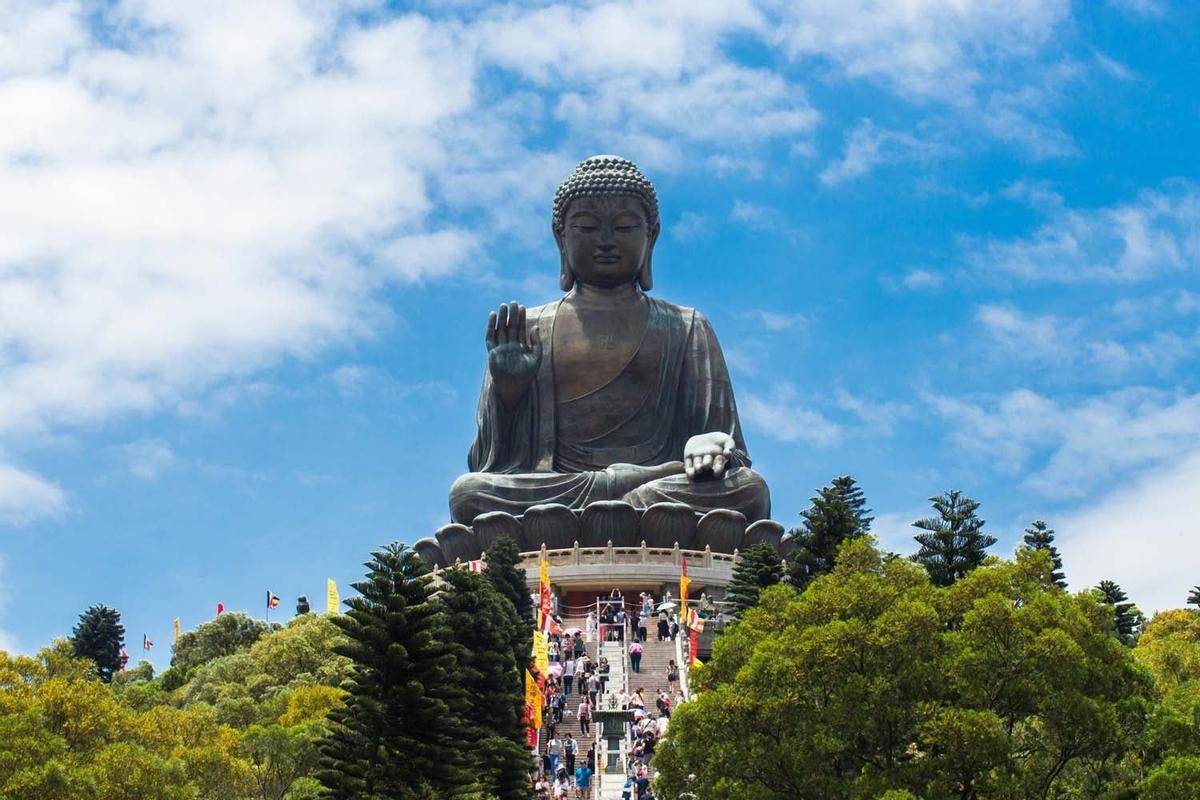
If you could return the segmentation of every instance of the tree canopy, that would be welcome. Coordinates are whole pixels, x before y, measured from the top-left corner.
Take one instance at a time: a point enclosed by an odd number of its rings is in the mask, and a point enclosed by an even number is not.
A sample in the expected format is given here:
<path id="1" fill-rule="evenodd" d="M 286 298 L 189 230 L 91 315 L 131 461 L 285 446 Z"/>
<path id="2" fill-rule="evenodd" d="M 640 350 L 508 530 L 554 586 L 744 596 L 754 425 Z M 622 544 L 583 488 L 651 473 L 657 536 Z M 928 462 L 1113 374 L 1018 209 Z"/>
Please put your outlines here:
<path id="1" fill-rule="evenodd" d="M 1075 791 L 1131 752 L 1153 691 L 1149 677 L 1107 627 L 1108 612 L 1093 592 L 1070 596 L 1054 585 L 1052 560 L 1043 552 L 1020 550 L 1016 562 L 998 562 L 970 572 L 946 588 L 935 585 L 925 570 L 906 560 L 885 558 L 867 537 L 844 544 L 834 572 L 814 580 L 803 594 L 782 585 L 764 591 L 760 603 L 715 641 L 712 659 L 691 675 L 697 698 L 673 712 L 666 742 L 656 752 L 659 797 L 702 797 L 708 800 L 782 800 L 919 797 L 923 799 L 1097 796 Z"/>
<path id="2" fill-rule="evenodd" d="M 920 547 L 913 559 L 925 567 L 935 585 L 949 586 L 983 563 L 987 548 L 995 544 L 996 538 L 981 531 L 985 522 L 976 515 L 980 503 L 956 490 L 951 490 L 929 499 L 938 516 L 916 520 L 912 526 L 925 531 L 914 536 Z"/>
<path id="3" fill-rule="evenodd" d="M 798 545 L 788 561 L 789 581 L 802 590 L 814 578 L 832 571 L 839 547 L 843 541 L 856 538 L 869 532 L 873 518 L 869 516 L 871 510 L 866 508 L 864 492 L 851 475 L 835 477 L 830 485 L 820 488 L 815 496 L 811 498 L 811 507 L 800 513 L 803 520 L 802 526 L 789 532 Z"/>
<path id="4" fill-rule="evenodd" d="M 732 604 L 731 612 L 735 618 L 739 618 L 748 609 L 758 604 L 762 590 L 780 583 L 784 576 L 783 563 L 776 549 L 768 543 L 760 542 L 739 553 L 733 571 L 731 580 L 726 591 L 726 600 Z"/>
<path id="5" fill-rule="evenodd" d="M 1044 550 L 1050 555 L 1053 565 L 1052 579 L 1059 587 L 1066 588 L 1067 584 L 1062 569 L 1062 560 L 1056 546 L 1053 544 L 1055 537 L 1055 533 L 1043 520 L 1035 520 L 1024 532 L 1023 541 L 1026 546 L 1033 549 Z"/>
<path id="6" fill-rule="evenodd" d="M 71 640 L 75 657 L 90 659 L 95 664 L 96 672 L 101 681 L 108 682 L 112 680 L 112 675 L 121 668 L 121 651 L 124 644 L 125 630 L 120 621 L 120 612 L 101 604 L 89 607 L 79 618 L 78 624 L 73 628 Z"/>

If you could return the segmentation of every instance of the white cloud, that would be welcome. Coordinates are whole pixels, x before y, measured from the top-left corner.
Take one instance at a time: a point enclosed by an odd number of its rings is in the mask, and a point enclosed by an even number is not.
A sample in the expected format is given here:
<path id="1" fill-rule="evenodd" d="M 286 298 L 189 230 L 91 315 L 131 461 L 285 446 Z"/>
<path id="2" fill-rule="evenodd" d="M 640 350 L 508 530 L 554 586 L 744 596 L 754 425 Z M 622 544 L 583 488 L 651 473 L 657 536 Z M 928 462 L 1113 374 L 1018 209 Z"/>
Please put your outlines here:
<path id="1" fill-rule="evenodd" d="M 912 135 L 879 127 L 869 119 L 863 119 L 847 133 L 842 158 L 828 164 L 818 177 L 825 186 L 833 186 L 865 175 L 878 165 L 900 161 L 927 159 L 950 152 L 949 147 L 920 139 Z"/>
<path id="2" fill-rule="evenodd" d="M 128 443 L 122 447 L 130 472 L 137 477 L 149 480 L 155 479 L 175 466 L 177 461 L 174 451 L 169 444 L 160 440 L 147 439 Z"/>
<path id="3" fill-rule="evenodd" d="M 1028 314 L 1009 304 L 984 304 L 977 308 L 975 318 L 992 340 L 1001 347 L 1007 356 L 1024 360 L 1061 361 L 1069 357 L 1074 347 L 1075 331 L 1068 325 L 1064 325 L 1055 315 L 1040 315 Z"/>
<path id="4" fill-rule="evenodd" d="M 283 1 L 270 4 L 129 2 L 103 12 L 115 35 L 93 33 L 74 6 L 59 6 L 57 51 L 47 45 L 45 14 L 18 8 L 4 20 L 18 48 L 36 50 L 12 62 L 0 82 L 0 184 L 0 215 L 7 221 L 0 235 L 0 360 L 0 430 L 21 431 L 104 419 L 123 412 L 175 406 L 204 387 L 247 374 L 287 354 L 303 355 L 362 332 L 371 319 L 371 293 L 383 282 L 444 274 L 461 262 L 472 243 L 462 232 L 429 230 L 430 199 L 425 176 L 445 155 L 433 136 L 434 126 L 472 106 L 472 68 L 448 31 L 418 17 L 400 17 L 364 27 L 324 6 Z M 380 270 L 361 258 L 363 252 L 382 253 Z"/>
<path id="5" fill-rule="evenodd" d="M 1116 489 L 1110 494 L 1057 520 L 1058 544 L 1063 555 L 1066 574 L 1073 590 L 1095 585 L 1102 579 L 1115 580 L 1144 612 L 1183 607 L 1200 571 L 1200 452 L 1193 448 L 1191 453 Z M 1175 452 L 1186 453 L 1188 448 L 1181 446 Z"/>
<path id="6" fill-rule="evenodd" d="M 939 275 L 926 270 L 918 269 L 909 271 L 901 280 L 901 284 L 904 288 L 912 290 L 926 290 L 939 288 L 943 282 L 943 278 Z"/>
<path id="7" fill-rule="evenodd" d="M 678 219 L 670 228 L 670 232 L 673 238 L 682 241 L 687 241 L 700 238 L 711 233 L 710 221 L 706 215 L 695 212 L 687 211 L 681 213 Z"/>
<path id="8" fill-rule="evenodd" d="M 1047 42 L 1070 13 L 1068 0 L 844 0 L 834 3 L 823 0 L 769 0 L 763 5 L 778 14 L 779 21 L 770 36 L 794 57 L 808 56 L 827 59 L 848 76 L 878 81 L 906 97 L 915 99 L 940 98 L 965 103 L 989 73 L 1006 62 L 1030 58 Z"/>
<path id="9" fill-rule="evenodd" d="M 1010 474 L 1027 473 L 1021 485 L 1047 498 L 1081 498 L 1115 477 L 1160 466 L 1193 449 L 1200 448 L 1200 396 L 1142 388 L 1125 388 L 1071 402 L 1049 398 L 1024 388 L 981 402 L 936 395 L 925 396 L 932 408 L 953 425 L 951 440 L 962 450 Z"/>
<path id="10" fill-rule="evenodd" d="M 762 327 L 771 332 L 780 332 L 801 327 L 808 323 L 804 314 L 779 312 L 762 309 L 755 309 L 739 313 L 740 318 L 751 320 Z"/>
<path id="11" fill-rule="evenodd" d="M 36 519 L 62 513 L 67 507 L 66 495 L 58 486 L 33 473 L 9 464 L 0 464 L 0 522 L 13 525 L 24 525 Z"/>
<path id="12" fill-rule="evenodd" d="M 834 393 L 834 400 L 838 407 L 858 418 L 872 434 L 883 436 L 891 436 L 898 422 L 912 414 L 912 408 L 907 403 L 888 401 L 877 401 L 868 399 L 839 388 Z"/>
<path id="13" fill-rule="evenodd" d="M 1144 191 L 1133 201 L 1111 207 L 1084 211 L 1061 208 L 1047 211 L 1051 218 L 1028 236 L 1015 239 L 965 240 L 970 267 L 982 273 L 1007 276 L 1030 282 L 1102 282 L 1131 283 L 1167 273 L 1195 270 L 1200 262 L 1200 195 L 1192 183 L 1176 181 L 1165 184 L 1161 189 Z"/>
<path id="14" fill-rule="evenodd" d="M 744 394 L 739 404 L 742 416 L 763 433 L 776 440 L 790 443 L 801 442 L 824 447 L 836 443 L 841 436 L 841 428 L 818 412 L 806 407 L 802 404 L 794 387 L 786 384 L 779 384 L 766 397 L 752 392 Z"/>

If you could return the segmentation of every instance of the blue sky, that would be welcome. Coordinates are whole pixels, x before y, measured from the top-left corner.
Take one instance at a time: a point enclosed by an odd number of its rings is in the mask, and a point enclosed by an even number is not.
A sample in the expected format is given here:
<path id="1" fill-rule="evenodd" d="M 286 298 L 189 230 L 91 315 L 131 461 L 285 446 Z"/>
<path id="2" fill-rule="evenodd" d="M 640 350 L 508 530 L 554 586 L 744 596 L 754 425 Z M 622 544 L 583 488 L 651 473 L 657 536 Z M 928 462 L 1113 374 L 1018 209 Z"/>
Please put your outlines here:
<path id="1" fill-rule="evenodd" d="M 1200 576 L 1200 109 L 1197 5 L 1167 0 L 801 0 L 484 4 L 468 2 L 195 4 L 133 0 L 82 9 L 78 3 L 16 3 L 0 17 L 0 469 L 0 647 L 28 652 L 69 631 L 81 609 L 100 601 L 121 609 L 131 644 L 150 634 L 158 666 L 168 663 L 171 619 L 193 628 L 220 603 L 262 615 L 265 591 L 319 600 L 327 576 L 347 589 L 373 546 L 429 536 L 447 517 L 446 490 L 465 464 L 484 359 L 482 322 L 499 301 L 544 302 L 558 295 L 548 207 L 557 183 L 583 156 L 612 151 L 634 159 L 658 186 L 665 226 L 655 256 L 655 295 L 705 311 L 726 350 L 751 456 L 772 487 L 775 518 L 792 526 L 815 488 L 848 471 L 862 482 L 885 546 L 911 553 L 911 521 L 926 514 L 928 496 L 956 487 L 977 498 L 1004 555 L 1035 517 L 1055 527 L 1073 587 L 1113 577 L 1146 609 L 1179 606 Z"/>

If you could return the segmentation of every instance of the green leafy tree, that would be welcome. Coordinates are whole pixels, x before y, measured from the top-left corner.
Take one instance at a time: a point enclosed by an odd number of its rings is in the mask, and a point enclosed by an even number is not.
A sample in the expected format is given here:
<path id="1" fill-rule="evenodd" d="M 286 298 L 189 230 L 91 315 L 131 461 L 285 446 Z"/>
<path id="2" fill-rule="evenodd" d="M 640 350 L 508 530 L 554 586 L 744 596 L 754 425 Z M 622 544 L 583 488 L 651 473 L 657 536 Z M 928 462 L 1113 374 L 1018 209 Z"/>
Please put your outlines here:
<path id="1" fill-rule="evenodd" d="M 931 497 L 930 502 L 939 515 L 914 521 L 913 526 L 925 531 L 914 536 L 920 547 L 913 559 L 925 567 L 935 585 L 949 586 L 983 563 L 987 548 L 995 544 L 996 538 L 981 531 L 985 522 L 976 515 L 979 503 L 956 490 L 951 490 L 939 496 Z"/>
<path id="2" fill-rule="evenodd" d="M 1052 559 L 1053 569 L 1051 576 L 1055 584 L 1065 589 L 1067 585 L 1062 568 L 1062 560 L 1056 547 L 1053 543 L 1055 538 L 1054 530 L 1049 528 L 1043 520 L 1035 520 L 1024 532 L 1023 540 L 1026 546 L 1033 549 L 1046 551 Z"/>
<path id="3" fill-rule="evenodd" d="M 726 600 L 732 604 L 731 613 L 738 619 L 748 610 L 758 604 L 761 592 L 768 587 L 778 584 L 783 580 L 784 572 L 782 561 L 777 551 L 768 543 L 760 542 L 741 552 L 734 567 L 732 577 L 726 591 Z"/>
<path id="4" fill-rule="evenodd" d="M 533 616 L 524 571 L 520 566 L 520 556 L 517 544 L 511 537 L 501 536 L 494 540 L 485 553 L 486 569 L 483 575 L 499 594 L 510 602 L 520 623 L 519 628 L 513 631 L 511 646 L 515 659 L 522 664 L 527 660 L 532 644 L 532 634 Z"/>
<path id="5" fill-rule="evenodd" d="M 453 679 L 457 649 L 446 624 L 443 606 L 430 601 L 430 577 L 419 557 L 402 544 L 392 544 L 372 554 L 366 579 L 353 585 L 359 594 L 344 603 L 350 610 L 333 618 L 348 640 L 335 649 L 353 662 L 350 678 L 342 686 L 348 691 L 345 707 L 331 711 L 332 727 L 322 746 L 322 768 L 318 775 L 332 798 L 386 797 L 402 800 L 457 796 L 472 781 L 462 766 L 465 695 Z"/>
<path id="6" fill-rule="evenodd" d="M 861 488 L 851 475 L 836 477 L 830 485 L 820 488 L 817 495 L 811 498 L 811 507 L 802 512 L 803 522 L 801 527 L 792 530 L 791 534 L 798 546 L 789 559 L 788 570 L 790 583 L 803 590 L 814 578 L 832 571 L 840 544 L 868 533 L 873 519 L 865 505 L 865 497 Z"/>
<path id="7" fill-rule="evenodd" d="M 481 574 L 453 568 L 441 573 L 446 589 L 437 596 L 446 608 L 448 625 L 454 640 L 460 646 L 454 677 L 464 690 L 468 705 L 464 712 L 466 739 L 459 746 L 471 751 L 480 790 L 501 800 L 526 800 L 528 794 L 526 780 L 528 757 L 523 740 L 523 667 L 528 658 L 528 646 L 519 660 L 509 647 L 517 633 L 529 630 L 505 597 Z"/>
<path id="8" fill-rule="evenodd" d="M 1109 580 L 1102 580 L 1097 587 L 1105 603 L 1112 607 L 1115 617 L 1115 626 L 1118 636 L 1126 643 L 1132 645 L 1136 642 L 1143 618 L 1141 613 L 1133 602 L 1129 601 L 1126 594 L 1116 582 Z"/>
<path id="9" fill-rule="evenodd" d="M 174 643 L 171 667 L 185 674 L 191 669 L 220 657 L 233 654 L 248 648 L 269 632 L 279 630 L 281 626 L 254 619 L 242 612 L 232 612 L 224 614 L 181 635 L 178 641 Z"/>
<path id="10" fill-rule="evenodd" d="M 95 663 L 97 674 L 101 681 L 108 683 L 121 666 L 120 656 L 124 641 L 125 630 L 120 621 L 120 612 L 102 604 L 89 607 L 79 618 L 79 623 L 73 628 L 71 640 L 75 657 L 90 659 Z"/>
<path id="11" fill-rule="evenodd" d="M 887 559 L 865 537 L 844 544 L 834 571 L 815 580 L 802 594 L 782 585 L 764 591 L 761 603 L 715 641 L 712 658 L 690 675 L 696 697 L 673 712 L 666 739 L 656 750 L 656 796 L 669 800 L 697 797 L 725 800 L 855 800 L 920 797 L 924 800 L 1095 797 L 1102 794 L 1069 793 L 1079 780 L 1076 772 L 1092 774 L 1134 752 L 1153 687 L 1131 653 L 1104 630 L 1105 609 L 1093 592 L 1070 597 L 1050 582 L 1051 563 L 1045 553 L 1019 550 L 1016 562 L 993 562 L 945 588 L 934 586 L 925 570 L 905 559 Z"/>

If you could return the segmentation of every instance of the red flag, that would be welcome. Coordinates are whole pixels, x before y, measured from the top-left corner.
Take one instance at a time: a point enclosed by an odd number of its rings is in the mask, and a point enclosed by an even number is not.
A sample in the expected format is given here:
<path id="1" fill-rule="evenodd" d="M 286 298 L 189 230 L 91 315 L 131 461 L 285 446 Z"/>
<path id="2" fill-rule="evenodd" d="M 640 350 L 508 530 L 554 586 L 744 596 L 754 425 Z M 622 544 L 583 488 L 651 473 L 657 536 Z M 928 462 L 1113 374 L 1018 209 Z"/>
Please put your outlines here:
<path id="1" fill-rule="evenodd" d="M 689 667 L 694 666 L 697 659 L 697 633 L 693 630 L 689 630 Z"/>
<path id="2" fill-rule="evenodd" d="M 468 562 L 468 569 L 473 572 L 483 573 L 486 568 L 486 563 L 482 560 L 472 560 Z"/>
<path id="3" fill-rule="evenodd" d="M 224 612 L 225 608 L 222 602 L 218 602 L 216 608 L 216 616 L 220 616 Z"/>
<path id="4" fill-rule="evenodd" d="M 128 654 L 123 647 L 120 652 L 120 657 L 121 671 L 125 672 L 127 664 L 129 658 Z"/>
<path id="5" fill-rule="evenodd" d="M 144 634 L 143 639 L 143 647 L 145 651 L 149 652 L 153 646 L 153 643 L 148 636 Z"/>

